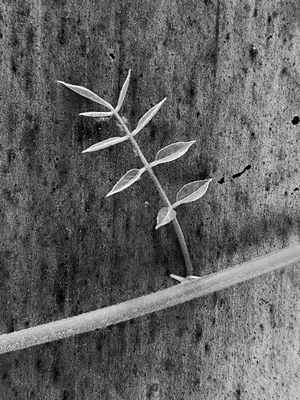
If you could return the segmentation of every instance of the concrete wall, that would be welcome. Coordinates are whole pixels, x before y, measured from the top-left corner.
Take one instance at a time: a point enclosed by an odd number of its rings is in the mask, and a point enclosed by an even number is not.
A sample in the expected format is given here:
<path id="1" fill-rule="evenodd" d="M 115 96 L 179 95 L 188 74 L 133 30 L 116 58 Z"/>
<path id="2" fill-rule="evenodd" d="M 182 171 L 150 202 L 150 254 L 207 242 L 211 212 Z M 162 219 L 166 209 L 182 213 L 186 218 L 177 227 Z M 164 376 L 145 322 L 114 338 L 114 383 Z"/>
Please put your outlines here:
<path id="1" fill-rule="evenodd" d="M 183 260 L 172 226 L 154 230 L 159 198 L 147 176 L 129 189 L 105 200 L 105 195 L 128 169 L 141 166 L 128 143 L 92 154 L 81 154 L 83 148 L 118 133 L 114 121 L 102 124 L 79 117 L 78 113 L 98 108 L 55 82 L 59 80 L 88 87 L 109 101 L 115 102 L 128 70 L 132 68 L 132 77 L 124 113 L 134 126 L 143 113 L 165 96 L 167 101 L 157 116 L 137 138 L 150 161 L 159 148 L 176 141 L 198 139 L 183 159 L 155 168 L 171 199 L 184 183 L 210 177 L 215 178 L 203 200 L 178 208 L 178 217 L 190 248 L 196 274 L 204 275 L 299 241 L 300 227 L 299 197 L 300 111 L 299 75 L 300 71 L 300 3 L 296 0 L 188 0 L 119 1 L 39 0 L 1 1 L 0 5 L 0 108 L 0 331 L 5 333 L 109 305 L 172 285 L 169 273 L 184 274 Z M 300 399 L 299 371 L 300 273 L 297 267 L 275 273 L 195 301 L 107 329 L 1 356 L 0 363 L 0 396 L 2 400 L 20 399 L 197 400 Z"/>

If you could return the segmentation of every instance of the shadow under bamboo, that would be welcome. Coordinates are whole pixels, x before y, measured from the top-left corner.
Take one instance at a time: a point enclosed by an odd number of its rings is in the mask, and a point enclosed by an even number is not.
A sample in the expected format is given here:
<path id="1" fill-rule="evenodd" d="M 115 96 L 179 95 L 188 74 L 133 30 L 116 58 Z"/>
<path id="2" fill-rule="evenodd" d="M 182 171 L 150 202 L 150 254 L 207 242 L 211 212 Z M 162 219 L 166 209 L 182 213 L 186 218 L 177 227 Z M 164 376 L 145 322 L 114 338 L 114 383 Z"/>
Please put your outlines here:
<path id="1" fill-rule="evenodd" d="M 197 280 L 191 280 L 166 289 L 94 311 L 44 324 L 0 336 L 0 354 L 58 340 L 102 328 L 174 306 L 211 293 L 218 291 L 278 269 L 294 265 L 300 261 L 300 243 L 271 253 L 266 255 L 230 268 L 208 275 Z"/>

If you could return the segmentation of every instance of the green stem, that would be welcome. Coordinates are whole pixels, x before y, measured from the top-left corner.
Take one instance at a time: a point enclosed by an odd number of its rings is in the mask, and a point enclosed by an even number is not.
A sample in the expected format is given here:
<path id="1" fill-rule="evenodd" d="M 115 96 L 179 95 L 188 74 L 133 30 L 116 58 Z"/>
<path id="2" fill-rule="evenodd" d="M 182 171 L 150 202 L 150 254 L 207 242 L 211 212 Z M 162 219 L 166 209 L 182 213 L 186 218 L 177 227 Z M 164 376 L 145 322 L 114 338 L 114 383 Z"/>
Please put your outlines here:
<path id="1" fill-rule="evenodd" d="M 149 174 L 155 185 L 159 193 L 162 200 L 167 207 L 171 207 L 171 204 L 165 192 L 147 160 L 143 154 L 138 144 L 132 135 L 127 126 L 120 115 L 116 111 L 114 114 L 121 125 L 132 144 L 139 156 L 145 168 Z M 193 275 L 193 268 L 190 257 L 186 242 L 181 228 L 176 217 L 172 222 L 180 244 L 183 256 L 185 261 L 186 271 L 186 276 Z"/>

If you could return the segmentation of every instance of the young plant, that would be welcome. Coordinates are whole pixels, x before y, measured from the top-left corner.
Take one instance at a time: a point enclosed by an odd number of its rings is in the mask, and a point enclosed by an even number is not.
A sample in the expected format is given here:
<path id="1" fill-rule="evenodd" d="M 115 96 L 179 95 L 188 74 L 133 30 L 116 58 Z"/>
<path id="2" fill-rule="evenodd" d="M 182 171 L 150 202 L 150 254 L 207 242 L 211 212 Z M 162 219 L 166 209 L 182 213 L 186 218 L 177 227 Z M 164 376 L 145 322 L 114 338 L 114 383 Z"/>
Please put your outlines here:
<path id="1" fill-rule="evenodd" d="M 123 142 L 129 140 L 132 144 L 142 163 L 143 167 L 139 169 L 131 169 L 118 181 L 107 195 L 107 197 L 122 191 L 141 178 L 142 174 L 147 171 L 154 183 L 165 206 L 158 211 L 156 229 L 157 229 L 171 222 L 173 223 L 178 239 L 180 243 L 186 266 L 186 275 L 190 278 L 197 278 L 192 275 L 193 269 L 189 253 L 184 236 L 176 216 L 176 209 L 179 205 L 192 202 L 198 200 L 205 194 L 212 179 L 201 180 L 192 182 L 186 184 L 178 191 L 175 202 L 171 203 L 165 191 L 161 185 L 153 170 L 156 165 L 170 162 L 177 159 L 185 154 L 196 141 L 182 142 L 173 143 L 159 150 L 154 160 L 149 163 L 142 152 L 135 138 L 135 137 L 148 123 L 152 119 L 162 106 L 166 99 L 166 97 L 145 113 L 138 122 L 136 128 L 132 131 L 129 130 L 126 118 L 121 116 L 119 112 L 123 104 L 128 89 L 131 71 L 129 70 L 127 77 L 122 87 L 116 108 L 108 102 L 97 95 L 85 87 L 69 84 L 62 81 L 57 81 L 77 93 L 109 109 L 109 111 L 98 111 L 86 112 L 78 114 L 87 117 L 91 117 L 95 118 L 97 122 L 107 120 L 114 116 L 117 120 L 117 124 L 124 136 L 113 137 L 102 141 L 95 144 L 83 151 L 83 153 L 98 151 Z M 171 274 L 171 276 L 181 282 L 185 279 Z"/>

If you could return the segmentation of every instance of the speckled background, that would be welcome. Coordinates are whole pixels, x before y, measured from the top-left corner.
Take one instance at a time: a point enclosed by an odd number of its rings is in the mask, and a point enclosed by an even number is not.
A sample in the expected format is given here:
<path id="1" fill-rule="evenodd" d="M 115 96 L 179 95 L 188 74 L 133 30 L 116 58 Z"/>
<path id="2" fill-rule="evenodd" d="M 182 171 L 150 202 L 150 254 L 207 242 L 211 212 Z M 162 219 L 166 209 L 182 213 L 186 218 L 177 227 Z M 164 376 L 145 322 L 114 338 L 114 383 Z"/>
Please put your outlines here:
<path id="1" fill-rule="evenodd" d="M 92 310 L 170 286 L 169 273 L 184 274 L 183 259 L 171 224 L 159 230 L 154 230 L 156 214 L 161 204 L 151 182 L 147 176 L 124 192 L 105 199 L 105 195 L 127 170 L 141 165 L 128 143 L 92 154 L 80 154 L 83 149 L 118 132 L 114 122 L 100 123 L 79 117 L 77 113 L 100 108 L 56 83 L 60 80 L 86 86 L 114 104 L 128 70 L 132 68 L 132 79 L 123 112 L 134 126 L 143 113 L 166 96 L 167 101 L 157 116 L 136 138 L 150 162 L 160 148 L 176 141 L 198 140 L 183 158 L 155 169 L 172 200 L 184 183 L 210 177 L 214 179 L 205 197 L 198 202 L 179 207 L 178 214 L 191 254 L 196 274 L 205 275 L 299 241 L 300 227 L 299 189 L 300 133 L 300 5 L 298 0 L 222 0 L 84 1 L 0 0 L 0 331 L 4 333 Z M 300 400 L 300 271 L 295 266 L 195 301 L 103 330 L 0 356 L 0 399 L 95 400 L 245 400 Z"/>

